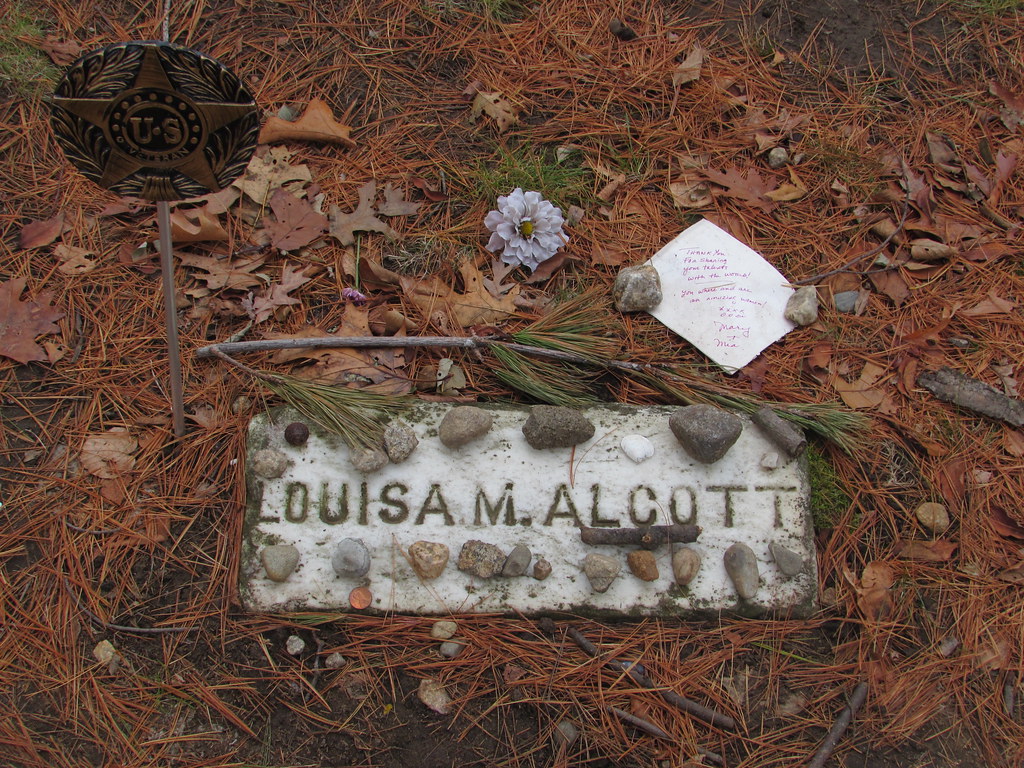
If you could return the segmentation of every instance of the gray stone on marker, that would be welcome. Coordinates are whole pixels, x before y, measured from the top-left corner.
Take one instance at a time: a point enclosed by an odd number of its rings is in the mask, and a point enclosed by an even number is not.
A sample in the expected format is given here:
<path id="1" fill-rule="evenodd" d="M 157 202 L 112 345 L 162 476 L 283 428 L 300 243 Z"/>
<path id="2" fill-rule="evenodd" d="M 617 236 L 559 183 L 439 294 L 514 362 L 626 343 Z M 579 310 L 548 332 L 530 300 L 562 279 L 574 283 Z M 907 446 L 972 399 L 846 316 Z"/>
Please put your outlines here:
<path id="1" fill-rule="evenodd" d="M 406 460 L 414 451 L 418 445 L 419 441 L 414 430 L 407 425 L 397 422 L 393 422 L 386 427 L 384 434 L 384 448 L 391 462 L 397 464 Z"/>
<path id="2" fill-rule="evenodd" d="M 273 581 L 279 583 L 284 582 L 296 568 L 299 558 L 299 550 L 293 545 L 271 545 L 263 548 L 261 554 L 261 560 L 268 578 Z"/>
<path id="3" fill-rule="evenodd" d="M 812 286 L 804 286 L 797 289 L 788 300 L 784 313 L 785 318 L 799 326 L 809 326 L 818 320 L 818 306 L 819 308 L 817 289 Z"/>
<path id="4" fill-rule="evenodd" d="M 724 563 L 726 571 L 732 581 L 739 596 L 746 600 L 753 598 L 756 594 L 760 585 L 760 577 L 755 554 L 748 545 L 741 543 L 735 543 L 726 550 L 724 557 Z"/>
<path id="5" fill-rule="evenodd" d="M 626 312 L 648 311 L 653 309 L 661 303 L 663 298 L 659 273 L 652 265 L 646 264 L 624 268 L 618 273 L 613 289 L 613 297 L 617 311 Z"/>
<path id="6" fill-rule="evenodd" d="M 522 427 L 522 431 L 529 445 L 535 449 L 541 449 L 571 447 L 590 439 L 595 434 L 595 426 L 579 412 L 571 408 L 559 406 L 539 405 L 532 408 L 529 417 Z"/>
<path id="7" fill-rule="evenodd" d="M 486 434 L 492 426 L 493 418 L 489 412 L 474 406 L 458 406 L 451 409 L 444 417 L 438 427 L 438 436 L 441 442 L 448 448 L 458 448 Z"/>
<path id="8" fill-rule="evenodd" d="M 769 544 L 769 550 L 780 572 L 786 577 L 791 578 L 801 573 L 804 569 L 804 561 L 799 555 L 786 547 L 774 541 Z"/>
<path id="9" fill-rule="evenodd" d="M 522 544 L 517 544 L 510 553 L 506 559 L 501 571 L 501 575 L 505 577 L 517 577 L 525 574 L 532 559 L 532 554 L 529 548 Z"/>
<path id="10" fill-rule="evenodd" d="M 263 449 L 255 453 L 251 460 L 251 465 L 255 474 L 267 479 L 275 479 L 281 477 L 287 469 L 290 462 L 286 455 L 274 449 Z"/>
<path id="11" fill-rule="evenodd" d="M 491 578 L 501 572 L 506 560 L 506 555 L 499 547 L 479 540 L 472 539 L 466 542 L 461 549 L 457 563 L 457 568 L 462 571 L 481 578 Z"/>
<path id="12" fill-rule="evenodd" d="M 670 429 L 688 454 L 702 463 L 711 464 L 721 459 L 738 439 L 742 431 L 742 422 L 738 417 L 722 409 L 709 405 L 699 404 L 681 408 L 675 411 L 669 419 Z"/>
<path id="13" fill-rule="evenodd" d="M 369 571 L 371 558 L 368 550 L 361 539 L 347 538 L 339 541 L 331 558 L 332 567 L 339 577 L 362 577 Z"/>
<path id="14" fill-rule="evenodd" d="M 353 467 L 362 474 L 369 474 L 378 471 L 387 465 L 389 460 L 386 452 L 381 447 L 373 447 L 369 448 L 361 447 L 356 447 L 351 450 L 350 461 Z"/>
<path id="15" fill-rule="evenodd" d="M 603 593 L 607 591 L 617 576 L 621 567 L 619 561 L 612 557 L 595 553 L 591 553 L 586 556 L 583 563 L 583 570 L 587 577 L 594 592 Z"/>

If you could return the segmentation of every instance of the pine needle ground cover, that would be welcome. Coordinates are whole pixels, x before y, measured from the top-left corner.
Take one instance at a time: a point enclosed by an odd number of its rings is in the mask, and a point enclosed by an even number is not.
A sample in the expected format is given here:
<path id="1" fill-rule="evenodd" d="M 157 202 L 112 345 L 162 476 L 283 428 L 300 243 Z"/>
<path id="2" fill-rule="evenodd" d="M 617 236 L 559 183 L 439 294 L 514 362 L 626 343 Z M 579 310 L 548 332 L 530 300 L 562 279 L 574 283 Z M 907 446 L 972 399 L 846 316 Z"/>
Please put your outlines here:
<path id="1" fill-rule="evenodd" d="M 919 375 L 947 366 L 1017 399 L 1024 344 L 1021 316 L 1021 223 L 1024 212 L 1024 17 L 1017 2 L 898 3 L 877 11 L 862 3 L 509 2 L 505 0 L 388 0 L 335 3 L 217 1 L 171 4 L 170 39 L 220 59 L 242 77 L 264 110 L 266 139 L 246 176 L 229 193 L 176 206 L 172 215 L 190 433 L 176 445 L 167 412 L 166 364 L 153 209 L 102 193 L 68 167 L 51 136 L 44 94 L 78 53 L 117 41 L 161 39 L 163 2 L 15 2 L 0 21 L 0 513 L 0 763 L 16 766 L 561 766 L 807 765 L 858 685 L 867 696 L 829 759 L 836 766 L 1017 766 L 1024 762 L 1022 426 L 944 403 L 918 384 Z M 320 336 L 494 336 L 545 347 L 556 328 L 583 355 L 655 365 L 676 375 L 651 379 L 578 365 L 571 395 L 628 403 L 762 400 L 868 419 L 855 448 L 814 437 L 820 510 L 816 512 L 821 614 L 808 620 L 598 623 L 565 618 L 545 627 L 521 617 L 454 617 L 468 647 L 454 659 L 440 657 L 430 618 L 243 614 L 236 598 L 245 423 L 256 410 L 280 401 L 258 378 L 192 351 L 216 341 Z M 822 306 L 817 323 L 793 332 L 736 375 L 728 377 L 647 315 L 619 315 L 596 300 L 583 318 L 557 309 L 581 295 L 608 295 L 618 268 L 638 263 L 703 216 L 758 250 L 794 283 L 817 285 Z M 555 361 L 456 349 L 289 349 L 244 355 L 252 370 L 383 397 L 549 400 L 565 370 Z M 566 213 L 568 244 L 533 273 L 508 268 L 485 249 L 484 215 L 515 187 L 536 190 Z M 706 725 L 610 661 L 639 661 L 653 683 L 726 715 L 736 726 Z M 425 679 L 451 697 L 446 715 L 430 710 L 416 695 Z"/>

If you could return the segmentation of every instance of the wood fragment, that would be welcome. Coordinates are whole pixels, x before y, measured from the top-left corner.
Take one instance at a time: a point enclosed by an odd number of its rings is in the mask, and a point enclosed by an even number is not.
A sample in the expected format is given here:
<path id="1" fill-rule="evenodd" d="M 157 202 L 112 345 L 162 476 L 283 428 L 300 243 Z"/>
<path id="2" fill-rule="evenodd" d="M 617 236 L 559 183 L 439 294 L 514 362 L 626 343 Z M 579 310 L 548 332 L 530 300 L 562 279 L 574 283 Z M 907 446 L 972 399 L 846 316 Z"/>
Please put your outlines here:
<path id="1" fill-rule="evenodd" d="M 1024 402 L 1010 398 L 985 383 L 947 367 L 943 367 L 935 371 L 928 371 L 918 375 L 917 384 L 926 389 L 939 399 L 959 406 L 979 414 L 1004 421 L 1016 427 L 1024 426 Z"/>
<path id="2" fill-rule="evenodd" d="M 807 768 L 822 768 L 837 745 L 858 711 L 865 701 L 868 690 L 868 685 L 866 681 L 858 684 L 854 690 L 847 705 L 840 713 L 826 737 L 809 764 Z"/>
<path id="3" fill-rule="evenodd" d="M 1015 691 L 1017 680 L 1017 674 L 1011 671 L 1007 673 L 1002 692 L 1002 703 L 1004 712 L 1011 720 L 1014 716 L 1015 708 Z"/>
<path id="4" fill-rule="evenodd" d="M 802 431 L 783 419 L 770 407 L 766 405 L 760 408 L 752 414 L 752 420 L 779 449 L 785 452 L 789 458 L 796 458 L 805 450 L 807 443 L 806 439 Z"/>
<path id="5" fill-rule="evenodd" d="M 659 526 L 645 526 L 633 528 L 602 528 L 580 527 L 580 536 L 583 543 L 590 545 L 613 545 L 636 544 L 645 549 L 651 550 L 666 543 L 692 543 L 699 537 L 701 530 L 698 526 L 690 524 L 674 524 Z"/>
<path id="6" fill-rule="evenodd" d="M 659 727 L 648 721 L 624 711 L 615 707 L 607 706 L 607 710 L 618 717 L 625 722 L 650 735 L 667 740 L 671 740 L 671 736 Z"/>

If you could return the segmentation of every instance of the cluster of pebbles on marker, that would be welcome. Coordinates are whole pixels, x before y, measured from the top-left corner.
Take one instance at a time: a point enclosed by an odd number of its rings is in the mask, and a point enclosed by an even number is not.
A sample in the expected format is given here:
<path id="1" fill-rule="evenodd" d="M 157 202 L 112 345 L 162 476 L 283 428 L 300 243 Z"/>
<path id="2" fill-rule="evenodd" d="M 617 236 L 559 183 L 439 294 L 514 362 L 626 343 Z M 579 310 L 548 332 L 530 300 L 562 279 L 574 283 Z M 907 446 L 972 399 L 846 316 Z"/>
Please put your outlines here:
<path id="1" fill-rule="evenodd" d="M 723 458 L 742 433 L 742 421 L 731 413 L 710 405 L 700 404 L 678 408 L 669 418 L 669 428 L 689 456 L 709 465 Z M 464 542 L 456 562 L 458 570 L 479 578 L 531 576 L 543 582 L 552 572 L 552 565 L 543 557 L 535 558 L 529 548 L 519 543 L 508 554 L 494 544 L 474 539 Z M 595 425 L 571 407 L 535 406 L 521 429 L 529 445 L 537 450 L 571 447 L 590 439 L 595 434 Z M 382 447 L 352 450 L 352 464 L 359 472 L 368 473 L 382 469 L 388 462 L 401 463 L 417 448 L 419 440 L 409 426 L 396 422 L 387 427 Z M 489 411 L 475 406 L 454 406 L 439 423 L 438 438 L 448 449 L 457 449 L 488 434 L 494 419 Z M 745 543 L 734 543 L 724 552 L 724 566 L 740 598 L 752 599 L 759 589 L 760 577 L 756 555 Z M 753 421 L 788 458 L 800 455 L 806 444 L 803 433 L 783 420 L 768 407 L 753 414 Z M 330 559 L 335 573 L 341 578 L 362 578 L 370 571 L 371 554 L 362 539 L 345 538 L 336 545 Z M 408 548 L 408 561 L 421 580 L 437 579 L 448 565 L 451 553 L 445 544 L 419 540 Z M 580 565 L 594 592 L 605 593 L 622 570 L 619 558 L 591 552 Z M 261 557 L 268 579 L 283 583 L 298 565 L 300 553 L 294 545 L 270 545 L 263 548 Z M 685 587 L 696 577 L 702 558 L 695 548 L 680 546 L 671 553 L 673 582 Z M 290 463 L 282 452 L 264 448 L 253 457 L 253 471 L 268 479 L 282 476 Z M 650 583 L 660 577 L 655 555 L 647 549 L 628 552 L 626 562 L 630 571 L 638 579 Z M 768 548 L 780 572 L 788 579 L 800 574 L 806 566 L 801 556 L 776 541 Z M 619 446 L 632 461 L 639 463 L 653 456 L 653 444 L 643 435 L 626 435 Z M 285 427 L 285 440 L 296 448 L 305 444 L 310 433 L 305 425 L 297 422 Z M 778 465 L 778 455 L 761 459 L 767 469 Z"/>

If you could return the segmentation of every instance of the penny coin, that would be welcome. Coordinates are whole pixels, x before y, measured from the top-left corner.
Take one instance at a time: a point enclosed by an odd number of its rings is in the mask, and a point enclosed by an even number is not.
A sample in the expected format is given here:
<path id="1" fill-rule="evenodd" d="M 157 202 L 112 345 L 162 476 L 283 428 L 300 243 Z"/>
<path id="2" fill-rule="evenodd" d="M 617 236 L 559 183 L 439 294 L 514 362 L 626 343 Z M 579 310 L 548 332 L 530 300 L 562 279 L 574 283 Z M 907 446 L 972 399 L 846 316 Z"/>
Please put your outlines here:
<path id="1" fill-rule="evenodd" d="M 350 604 L 355 610 L 362 610 L 368 607 L 372 600 L 372 593 L 367 587 L 357 587 L 351 591 L 349 598 Z"/>

